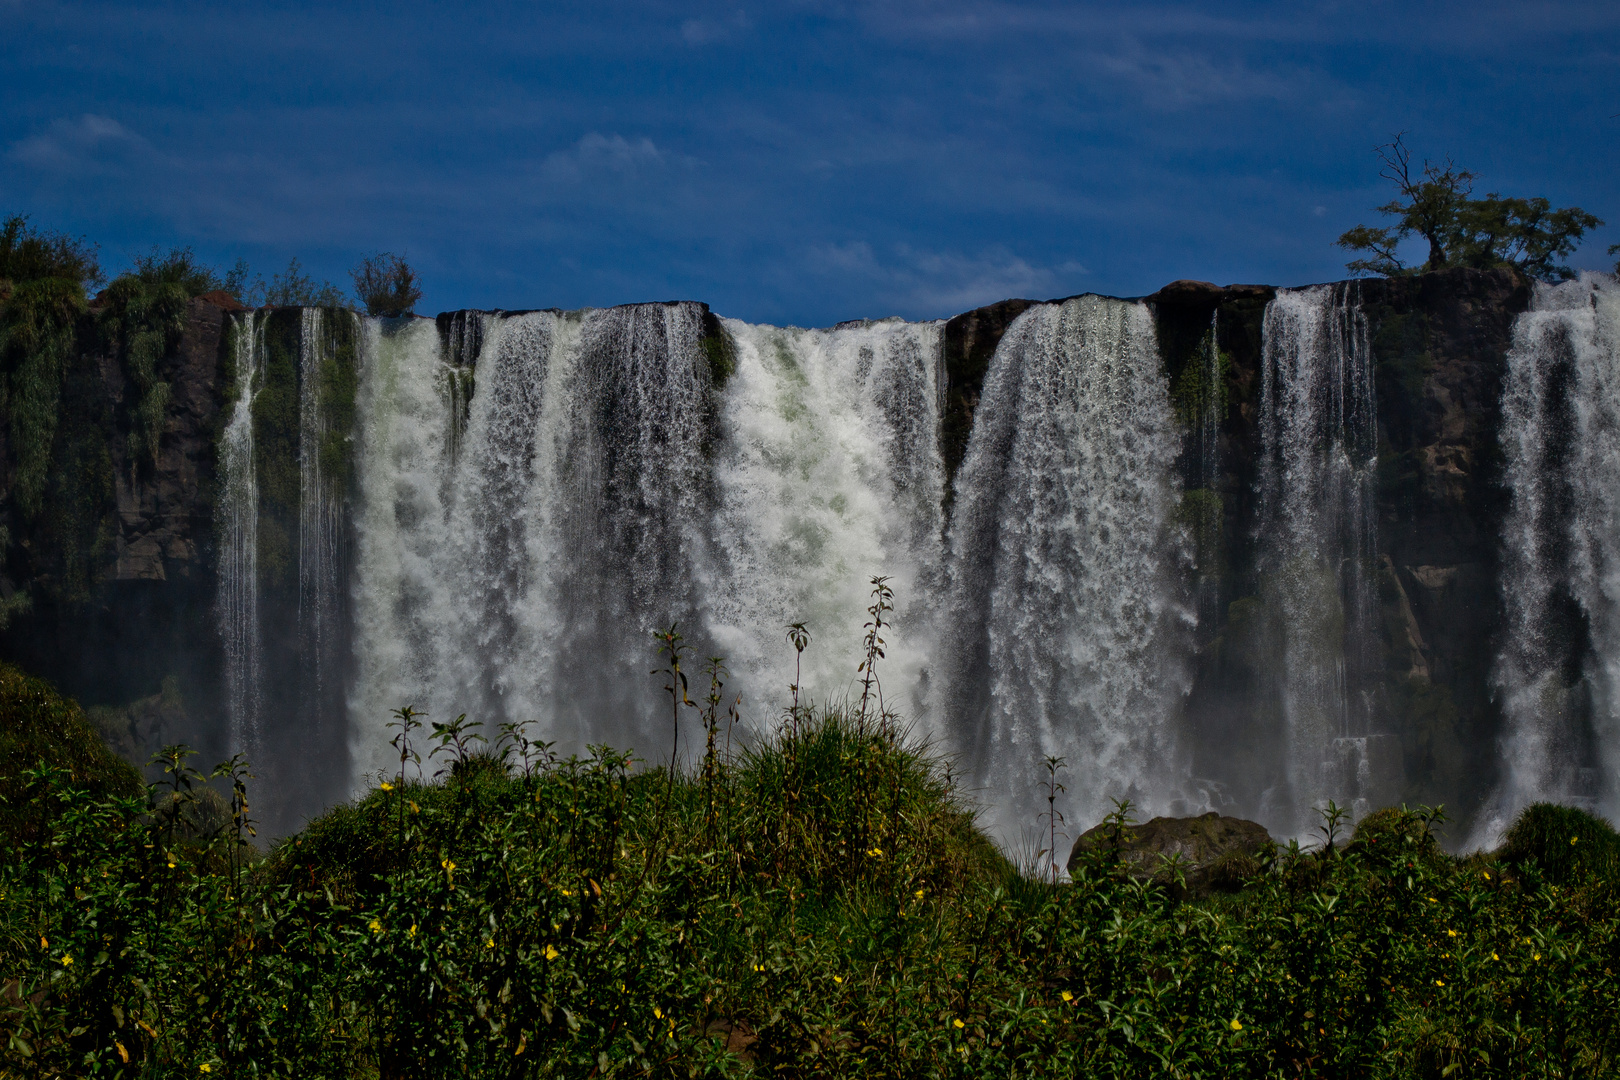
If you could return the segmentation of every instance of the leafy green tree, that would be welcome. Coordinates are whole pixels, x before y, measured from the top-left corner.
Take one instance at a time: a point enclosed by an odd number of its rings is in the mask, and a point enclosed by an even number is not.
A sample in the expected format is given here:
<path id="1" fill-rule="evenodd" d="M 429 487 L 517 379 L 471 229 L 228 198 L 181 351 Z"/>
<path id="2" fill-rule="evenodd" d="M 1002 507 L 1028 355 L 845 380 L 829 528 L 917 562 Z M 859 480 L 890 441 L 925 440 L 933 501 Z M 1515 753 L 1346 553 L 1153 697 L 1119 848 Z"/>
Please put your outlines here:
<path id="1" fill-rule="evenodd" d="M 1414 236 L 1427 242 L 1430 255 L 1420 270 L 1431 271 L 1450 266 L 1485 268 L 1510 266 L 1535 279 L 1554 281 L 1573 277 L 1573 270 L 1557 261 L 1573 252 L 1586 232 L 1604 223 L 1578 207 L 1554 209 L 1546 198 L 1513 198 L 1492 192 L 1481 198 L 1472 198 L 1476 173 L 1460 168 L 1450 159 L 1438 164 L 1426 161 L 1418 171 L 1400 134 L 1392 142 L 1374 149 L 1382 164 L 1380 175 L 1395 185 L 1399 196 L 1376 209 L 1396 219 L 1395 225 L 1383 227 L 1359 225 L 1340 235 L 1336 245 L 1364 255 L 1347 263 L 1350 272 L 1392 276 L 1413 272 L 1398 256 L 1399 244 Z"/>
<path id="2" fill-rule="evenodd" d="M 422 295 L 418 275 L 400 256 L 386 252 L 366 257 L 352 272 L 356 295 L 369 315 L 381 317 L 398 317 L 410 314 Z"/>

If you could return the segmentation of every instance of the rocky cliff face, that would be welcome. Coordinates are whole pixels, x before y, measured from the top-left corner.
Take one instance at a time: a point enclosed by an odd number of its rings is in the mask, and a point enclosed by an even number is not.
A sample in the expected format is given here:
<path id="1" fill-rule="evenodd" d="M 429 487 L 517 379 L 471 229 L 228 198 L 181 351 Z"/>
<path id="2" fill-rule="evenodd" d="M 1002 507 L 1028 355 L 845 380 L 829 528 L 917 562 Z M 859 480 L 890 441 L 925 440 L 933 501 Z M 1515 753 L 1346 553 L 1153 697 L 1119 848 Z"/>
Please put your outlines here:
<path id="1" fill-rule="evenodd" d="M 1508 495 L 1502 486 L 1498 435 L 1502 381 L 1513 321 L 1529 304 L 1531 285 L 1515 272 L 1456 269 L 1406 278 L 1353 283 L 1370 330 L 1377 406 L 1378 471 L 1376 556 L 1378 701 L 1372 706 L 1386 733 L 1369 750 L 1392 778 L 1383 800 L 1446 804 L 1454 816 L 1468 817 L 1489 788 L 1501 718 L 1490 692 L 1489 675 L 1502 620 L 1496 565 Z M 1262 320 L 1272 287 L 1179 281 L 1146 298 L 1154 310 L 1167 381 L 1188 433 L 1182 463 L 1187 519 L 1198 552 L 1200 669 L 1187 708 L 1194 735 L 1195 772 L 1224 786 L 1233 808 L 1253 813 L 1256 792 L 1239 790 L 1235 778 L 1278 777 L 1281 720 L 1274 675 L 1280 652 L 1258 564 Z M 958 462 L 981 380 L 999 337 L 1030 302 L 1007 301 L 951 319 L 946 340 L 949 398 L 944 445 Z M 1211 400 L 1220 419 L 1212 441 L 1200 437 L 1197 416 Z M 1207 386 L 1201 372 L 1214 337 L 1220 385 Z"/>
<path id="2" fill-rule="evenodd" d="M 142 738 L 186 738 L 208 752 L 224 751 L 220 711 L 221 649 L 214 609 L 216 464 L 234 301 L 217 294 L 192 301 L 184 334 L 159 367 L 171 390 L 156 459 L 131 453 L 126 404 L 133 391 L 89 320 L 67 375 L 46 510 L 27 519 L 9 495 L 14 460 L 0 424 L 0 518 L 9 540 L 0 574 L 0 602 L 26 593 L 0 637 L 0 655 L 47 676 L 90 705 L 119 706 L 162 699 L 164 708 L 141 711 Z M 1486 788 L 1500 721 L 1487 681 L 1501 620 L 1497 574 L 1500 523 L 1506 508 L 1497 439 L 1504 359 L 1514 318 L 1529 304 L 1530 286 L 1512 272 L 1455 271 L 1354 283 L 1370 334 L 1377 408 L 1377 546 L 1369 572 L 1377 584 L 1377 712 L 1385 726 L 1376 747 L 1395 778 L 1385 796 L 1391 801 L 1459 803 Z M 1177 282 L 1150 296 L 1167 382 L 1188 436 L 1181 462 L 1186 521 L 1197 551 L 1199 672 L 1186 708 L 1195 734 L 1195 772 L 1227 790 L 1234 811 L 1253 810 L 1234 780 L 1275 774 L 1280 708 L 1271 678 L 1278 652 L 1258 557 L 1262 325 L 1271 287 Z M 298 469 L 290 422 L 270 414 L 296 388 L 297 317 L 269 321 L 265 383 L 273 392 L 254 408 L 265 439 L 261 477 L 268 598 L 297 616 L 295 583 L 276 584 L 276 528 L 291 537 L 298 509 L 281 474 Z M 966 452 L 982 382 L 1002 334 L 1034 301 L 1008 300 L 949 319 L 943 335 L 948 380 L 941 437 L 947 470 L 953 473 Z M 704 341 L 719 384 L 735 362 L 713 317 Z M 439 327 L 454 347 L 460 340 L 474 323 L 445 316 Z M 354 342 L 333 354 L 352 371 Z"/>
<path id="3" fill-rule="evenodd" d="M 222 348 L 228 312 L 241 306 L 222 293 L 191 300 L 181 341 L 159 363 L 157 374 L 170 388 L 157 455 L 133 454 L 126 415 L 134 391 L 91 315 L 78 330 L 79 347 L 64 373 L 61 418 L 52 450 L 52 476 L 44 510 L 28 518 L 10 496 L 15 460 L 9 445 L 0 445 L 0 514 L 11 543 L 5 552 L 0 590 L 7 598 L 25 593 L 26 605 L 0 634 L 0 652 L 28 669 L 46 676 L 90 706 L 117 706 L 158 694 L 166 679 L 171 704 L 166 721 L 145 734 L 158 741 L 186 738 L 206 750 L 220 749 L 203 718 L 217 707 L 219 644 L 211 613 L 214 596 L 214 543 L 215 441 L 222 397 Z"/>

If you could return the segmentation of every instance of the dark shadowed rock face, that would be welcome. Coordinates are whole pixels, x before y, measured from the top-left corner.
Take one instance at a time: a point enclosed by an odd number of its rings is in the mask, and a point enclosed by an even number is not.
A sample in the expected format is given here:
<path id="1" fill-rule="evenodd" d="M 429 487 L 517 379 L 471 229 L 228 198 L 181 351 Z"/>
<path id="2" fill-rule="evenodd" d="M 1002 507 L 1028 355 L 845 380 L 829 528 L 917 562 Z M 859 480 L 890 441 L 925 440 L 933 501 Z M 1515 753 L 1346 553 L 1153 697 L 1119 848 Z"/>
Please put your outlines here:
<path id="1" fill-rule="evenodd" d="M 44 510 L 34 518 L 23 516 L 9 492 L 14 463 L 10 446 L 0 444 L 0 515 L 11 541 L 0 575 L 0 595 L 26 592 L 30 606 L 0 632 L 0 655 L 51 680 L 87 705 L 119 706 L 157 694 L 167 679 L 171 695 L 182 692 L 193 717 L 214 713 L 220 648 L 212 611 L 215 597 L 213 512 L 217 429 L 223 397 L 223 346 L 228 311 L 241 307 L 223 293 L 191 300 L 182 339 L 157 365 L 157 376 L 170 387 L 157 457 L 131 454 L 127 417 L 136 392 L 90 319 L 79 330 L 79 352 L 67 364 L 49 495 Z M 166 733 L 213 752 L 207 731 L 176 730 Z"/>
<path id="2" fill-rule="evenodd" d="M 947 322 L 944 331 L 944 363 L 947 384 L 941 434 L 941 446 L 949 485 L 965 455 L 984 379 L 1001 337 L 1016 318 L 1037 302 L 1024 299 L 1009 299 L 956 316 Z"/>
<path id="3" fill-rule="evenodd" d="M 1121 861 L 1133 878 L 1150 879 L 1165 871 L 1165 860 L 1180 859 L 1188 889 L 1198 894 L 1242 876 L 1271 840 L 1266 830 L 1256 822 L 1209 813 L 1196 817 L 1160 817 L 1118 830 L 1108 821 L 1085 832 L 1076 840 L 1066 867 L 1073 875 L 1086 853 L 1116 847 Z"/>

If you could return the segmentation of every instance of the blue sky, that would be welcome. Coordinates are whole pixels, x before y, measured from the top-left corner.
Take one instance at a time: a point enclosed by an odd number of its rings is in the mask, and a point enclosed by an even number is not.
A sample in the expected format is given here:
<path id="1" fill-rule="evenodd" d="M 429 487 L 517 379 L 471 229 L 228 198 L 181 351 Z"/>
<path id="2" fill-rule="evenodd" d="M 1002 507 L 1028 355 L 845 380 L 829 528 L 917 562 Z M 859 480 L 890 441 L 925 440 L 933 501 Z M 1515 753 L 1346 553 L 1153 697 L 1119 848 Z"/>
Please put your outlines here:
<path id="1" fill-rule="evenodd" d="M 1603 251 L 1620 233 L 1620 3 L 1444 2 L 1137 4 L 905 2 L 443 4 L 64 4 L 0 0 L 0 209 L 97 240 L 110 269 L 153 246 L 187 245 L 221 266 L 243 257 L 267 276 L 295 255 L 316 275 L 346 284 L 346 270 L 370 250 L 405 251 L 425 279 L 424 312 L 459 307 L 579 306 L 691 297 L 742 319 L 815 325 L 864 316 L 939 317 L 1011 295 L 1143 294 L 1176 277 L 1296 284 L 1344 276 L 1335 237 L 1386 198 L 1370 149 L 1401 129 L 1420 155 L 1451 156 L 1482 175 L 1480 188 L 1579 205 L 1610 221 L 1576 254 L 1575 266 L 1612 267 Z"/>

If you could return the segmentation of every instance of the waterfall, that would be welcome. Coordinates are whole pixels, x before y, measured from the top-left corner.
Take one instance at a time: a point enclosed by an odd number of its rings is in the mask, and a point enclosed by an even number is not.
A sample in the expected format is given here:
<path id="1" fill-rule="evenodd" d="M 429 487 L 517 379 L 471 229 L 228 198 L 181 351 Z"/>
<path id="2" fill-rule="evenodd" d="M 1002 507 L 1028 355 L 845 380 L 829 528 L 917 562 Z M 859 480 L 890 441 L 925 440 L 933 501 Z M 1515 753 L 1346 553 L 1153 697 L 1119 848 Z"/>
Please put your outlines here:
<path id="1" fill-rule="evenodd" d="M 711 364 L 700 346 L 703 312 L 698 304 L 653 304 L 586 312 L 480 316 L 471 348 L 449 354 L 431 322 L 364 325 L 359 400 L 356 619 L 357 678 L 351 701 L 354 753 L 361 773 L 388 770 L 385 725 L 390 710 L 409 703 L 441 720 L 466 711 L 491 737 L 499 723 L 538 722 L 533 734 L 575 750 L 603 741 L 656 758 L 656 686 L 650 677 L 653 629 L 679 623 L 702 655 L 695 597 L 712 499 L 706 453 L 712 453 Z"/>
<path id="2" fill-rule="evenodd" d="M 942 468 L 938 448 L 940 327 L 888 321 L 812 331 L 713 323 L 699 305 L 674 303 L 571 313 L 457 315 L 443 338 L 425 321 L 390 326 L 369 320 L 362 333 L 356 574 L 356 686 L 350 702 L 360 775 L 388 770 L 385 724 L 390 710 L 409 703 L 439 718 L 465 712 L 492 730 L 500 722 L 535 721 L 532 734 L 572 751 L 596 741 L 634 749 L 650 762 L 667 759 L 671 739 L 655 679 L 652 631 L 676 623 L 694 648 L 690 673 L 709 655 L 723 655 L 754 729 L 770 725 L 794 676 L 785 623 L 806 621 L 812 634 L 803 681 L 819 697 L 836 696 L 854 676 L 870 576 L 888 573 L 900 594 L 899 628 L 880 675 L 906 706 L 923 707 L 931 588 L 940 576 Z"/>
<path id="3" fill-rule="evenodd" d="M 1268 305 L 1263 320 L 1259 556 L 1261 595 L 1271 611 L 1280 644 L 1278 690 L 1283 718 L 1285 791 L 1268 791 L 1261 813 L 1284 832 L 1309 831 L 1316 823 L 1310 810 L 1332 799 L 1360 814 L 1380 804 L 1389 780 L 1374 767 L 1385 755 L 1376 723 L 1376 496 L 1377 429 L 1369 334 L 1356 283 L 1280 291 Z"/>
<path id="4" fill-rule="evenodd" d="M 842 324 L 830 330 L 783 329 L 725 321 L 736 350 L 736 369 L 728 381 L 720 419 L 724 434 L 715 463 L 718 512 L 715 522 L 716 558 L 706 587 L 708 635 L 729 660 L 757 724 L 770 721 L 794 679 L 793 653 L 784 642 L 785 624 L 804 621 L 813 642 L 804 655 L 804 687 L 820 701 L 849 693 L 856 676 L 872 576 L 888 575 L 897 597 L 896 624 L 877 672 L 888 703 L 931 732 L 927 683 L 934 631 L 933 610 L 942 575 L 944 470 L 937 439 L 943 386 L 941 324 L 890 320 Z"/>
<path id="5" fill-rule="evenodd" d="M 1160 365 L 1151 315 L 1142 304 L 1087 296 L 1030 308 L 1008 328 L 991 363 L 956 489 L 951 535 L 950 626 L 942 703 L 992 808 L 987 825 L 1009 840 L 1035 821 L 1036 784 L 1048 755 L 1065 759 L 1067 795 L 1058 805 L 1074 832 L 1112 811 L 1111 798 L 1131 799 L 1139 816 L 1189 808 L 1176 788 L 1182 771 L 1174 728 L 1190 682 L 1185 639 L 1193 621 L 1181 584 L 1189 551 L 1175 519 L 1178 492 L 1172 468 L 1182 443 Z"/>
<path id="6" fill-rule="evenodd" d="M 334 326 L 327 325 L 328 318 L 353 324 L 353 314 L 308 307 L 300 311 L 299 364 L 299 477 L 297 618 L 299 642 L 299 712 L 316 728 L 317 744 L 341 751 L 343 738 L 333 739 L 326 729 L 341 719 L 348 640 L 344 599 L 347 585 L 343 472 L 349 433 L 334 426 L 330 411 L 333 384 L 342 381 Z"/>
<path id="7" fill-rule="evenodd" d="M 258 536 L 258 498 L 252 408 L 258 387 L 267 316 L 251 312 L 233 318 L 231 332 L 234 400 L 220 442 L 219 470 L 221 475 L 219 507 L 218 614 L 225 661 L 225 684 L 230 750 L 256 752 L 260 742 L 261 644 L 257 558 Z"/>
<path id="8" fill-rule="evenodd" d="M 1504 524 L 1502 581 L 1506 637 L 1492 678 L 1507 721 L 1501 758 L 1504 775 L 1473 842 L 1492 847 L 1519 809 L 1535 801 L 1556 801 L 1615 815 L 1620 809 L 1620 285 L 1609 275 L 1585 274 L 1560 285 L 1537 285 L 1531 306 L 1515 323 L 1504 388 L 1501 439 L 1513 504 Z"/>

